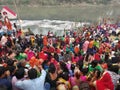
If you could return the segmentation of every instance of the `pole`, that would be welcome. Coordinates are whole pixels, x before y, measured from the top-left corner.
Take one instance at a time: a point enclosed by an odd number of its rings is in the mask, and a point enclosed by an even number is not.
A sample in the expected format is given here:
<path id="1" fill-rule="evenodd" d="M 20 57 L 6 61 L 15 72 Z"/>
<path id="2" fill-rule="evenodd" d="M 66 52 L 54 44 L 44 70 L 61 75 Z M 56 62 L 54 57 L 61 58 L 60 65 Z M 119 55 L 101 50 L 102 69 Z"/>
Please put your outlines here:
<path id="1" fill-rule="evenodd" d="M 21 31 L 22 30 L 21 21 L 19 12 L 17 7 L 16 0 L 13 0 L 13 2 L 15 6 L 16 11 L 18 16 L 18 20 L 20 27 Z"/>

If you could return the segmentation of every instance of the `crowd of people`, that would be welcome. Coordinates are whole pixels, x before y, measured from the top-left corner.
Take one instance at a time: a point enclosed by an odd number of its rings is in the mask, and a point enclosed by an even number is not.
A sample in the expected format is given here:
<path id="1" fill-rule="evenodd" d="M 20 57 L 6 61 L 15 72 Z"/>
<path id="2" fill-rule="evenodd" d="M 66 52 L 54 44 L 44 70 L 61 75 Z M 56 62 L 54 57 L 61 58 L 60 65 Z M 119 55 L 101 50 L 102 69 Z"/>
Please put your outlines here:
<path id="1" fill-rule="evenodd" d="M 118 23 L 116 24 L 111 24 L 103 23 L 99 25 L 93 25 L 87 26 L 85 25 L 77 31 L 75 30 L 69 30 L 68 34 L 67 30 L 63 36 L 56 36 L 52 33 L 48 31 L 48 35 L 37 34 L 37 35 L 27 33 L 23 35 L 23 32 L 19 29 L 18 31 L 16 26 L 16 31 L 12 31 L 11 33 L 4 32 L 4 31 L 0 33 L 0 90 L 120 90 L 120 30 L 119 32 L 120 27 Z"/>

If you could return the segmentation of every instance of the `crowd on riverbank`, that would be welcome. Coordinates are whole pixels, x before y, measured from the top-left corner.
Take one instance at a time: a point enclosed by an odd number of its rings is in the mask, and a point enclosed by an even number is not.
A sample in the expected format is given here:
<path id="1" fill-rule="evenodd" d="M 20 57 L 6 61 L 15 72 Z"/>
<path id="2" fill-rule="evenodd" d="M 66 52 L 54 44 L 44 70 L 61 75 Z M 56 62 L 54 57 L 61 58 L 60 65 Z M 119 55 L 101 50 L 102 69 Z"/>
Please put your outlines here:
<path id="1" fill-rule="evenodd" d="M 104 23 L 106 24 L 95 25 L 97 26 L 93 25 L 88 26 L 84 25 L 84 27 L 80 28 L 80 32 L 78 32 L 74 30 L 69 30 L 69 34 L 66 30 L 63 36 L 64 37 L 55 36 L 52 32 L 48 32 L 48 35 L 44 35 L 38 34 L 37 35 L 31 34 L 27 34 L 27 33 L 23 35 L 23 33 L 21 30 L 17 30 L 17 27 L 15 26 L 16 31 L 14 31 L 4 32 L 0 33 L 0 86 L 1 90 L 120 90 L 120 28 L 119 24 L 110 24 Z"/>

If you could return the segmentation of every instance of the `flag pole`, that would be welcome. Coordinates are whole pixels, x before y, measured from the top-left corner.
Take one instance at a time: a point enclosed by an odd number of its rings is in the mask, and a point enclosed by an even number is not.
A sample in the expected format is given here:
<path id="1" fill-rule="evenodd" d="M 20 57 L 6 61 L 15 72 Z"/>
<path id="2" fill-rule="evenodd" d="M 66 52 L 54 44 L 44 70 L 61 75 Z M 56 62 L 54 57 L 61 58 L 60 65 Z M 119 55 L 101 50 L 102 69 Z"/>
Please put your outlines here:
<path id="1" fill-rule="evenodd" d="M 17 7 L 16 0 L 13 0 L 14 5 L 18 16 L 18 20 L 20 27 L 21 31 L 22 29 L 22 28 L 20 16 L 19 12 Z"/>

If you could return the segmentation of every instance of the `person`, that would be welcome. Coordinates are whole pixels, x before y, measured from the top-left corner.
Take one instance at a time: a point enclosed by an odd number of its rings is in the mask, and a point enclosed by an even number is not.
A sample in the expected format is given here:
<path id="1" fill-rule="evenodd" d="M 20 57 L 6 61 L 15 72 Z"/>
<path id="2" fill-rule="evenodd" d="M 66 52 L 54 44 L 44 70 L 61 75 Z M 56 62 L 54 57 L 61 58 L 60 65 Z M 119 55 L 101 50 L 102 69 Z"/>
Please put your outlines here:
<path id="1" fill-rule="evenodd" d="M 24 68 L 18 68 L 20 69 L 16 70 L 15 76 L 13 76 L 12 81 L 12 90 L 22 90 L 18 88 L 15 86 L 15 84 L 18 80 L 22 80 L 24 78 L 25 72 Z"/>
<path id="2" fill-rule="evenodd" d="M 57 84 L 59 84 L 63 83 L 67 90 L 71 90 L 71 84 L 70 84 L 68 72 L 62 72 L 62 73 L 57 82 Z M 60 90 L 61 90 L 61 89 L 60 88 Z"/>
<path id="3" fill-rule="evenodd" d="M 2 46 L 6 46 L 5 45 L 7 41 L 7 34 L 6 33 L 4 34 L 3 35 L 0 42 Z"/>
<path id="4" fill-rule="evenodd" d="M 0 66 L 0 90 L 1 90 L 1 88 L 2 88 L 2 90 L 5 89 L 5 90 L 11 90 L 12 89 L 11 81 L 10 80 L 11 77 L 10 77 L 10 72 L 5 70 L 5 68 L 3 66 Z M 3 87 L 3 88 L 2 87 Z"/>
<path id="5" fill-rule="evenodd" d="M 119 70 L 119 66 L 117 65 L 111 65 L 109 69 L 108 67 L 108 71 L 107 71 L 110 75 L 112 79 L 112 81 L 114 85 L 114 89 L 118 88 L 117 87 L 117 80 L 119 80 L 120 76 L 118 73 Z"/>
<path id="6" fill-rule="evenodd" d="M 105 70 L 104 69 L 103 75 L 102 73 L 101 78 L 95 81 L 94 84 L 97 90 L 114 90 L 114 85 L 112 81 L 112 79 L 109 73 Z"/>
<path id="7" fill-rule="evenodd" d="M 16 82 L 15 86 L 16 84 L 16 88 L 17 87 L 24 90 L 45 90 L 44 85 L 46 75 L 46 71 L 44 70 L 43 70 L 42 66 L 39 66 L 40 71 L 41 69 L 41 74 L 38 78 L 37 75 L 37 70 L 34 68 L 33 68 L 28 71 L 28 75 L 29 79 L 27 80 L 22 80 L 24 81 L 20 80 L 17 82 Z"/>
<path id="8" fill-rule="evenodd" d="M 88 49 L 89 41 L 87 39 L 83 44 L 83 48 L 82 46 L 84 53 L 86 53 Z"/>
<path id="9" fill-rule="evenodd" d="M 57 86 L 57 90 L 67 90 L 67 89 L 64 83 L 59 83 Z"/>
<path id="10" fill-rule="evenodd" d="M 74 75 L 75 76 L 70 78 L 70 82 L 72 86 L 72 90 L 73 88 L 73 87 L 77 86 L 78 88 L 80 84 L 80 70 L 78 68 L 76 71 L 75 69 Z"/>
<path id="11" fill-rule="evenodd" d="M 54 90 L 56 89 L 56 83 L 58 79 L 58 75 L 57 74 L 55 65 L 54 65 L 52 62 L 49 66 L 48 72 L 46 76 L 46 83 L 47 81 L 50 85 L 50 89 L 51 88 L 50 90 Z"/>

